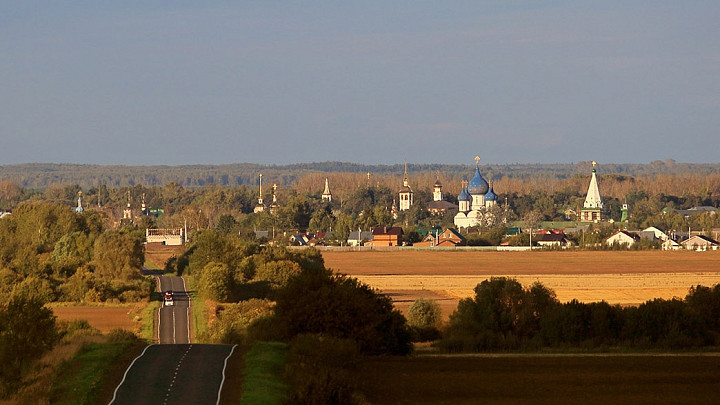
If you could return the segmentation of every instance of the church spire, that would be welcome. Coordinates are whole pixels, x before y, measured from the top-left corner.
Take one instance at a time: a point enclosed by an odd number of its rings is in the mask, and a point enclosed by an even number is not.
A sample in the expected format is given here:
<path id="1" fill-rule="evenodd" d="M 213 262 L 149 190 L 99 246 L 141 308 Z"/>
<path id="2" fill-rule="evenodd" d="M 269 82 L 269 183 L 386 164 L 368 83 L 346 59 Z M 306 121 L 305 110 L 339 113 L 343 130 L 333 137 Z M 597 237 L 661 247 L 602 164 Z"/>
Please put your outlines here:
<path id="1" fill-rule="evenodd" d="M 601 198 L 596 173 L 596 168 L 597 163 L 593 160 L 592 164 L 593 165 L 590 183 L 584 204 L 581 210 L 581 221 L 586 222 L 599 222 L 606 219 L 603 210 L 604 207 Z"/>
<path id="2" fill-rule="evenodd" d="M 325 179 L 325 185 L 324 190 L 321 197 L 323 201 L 327 200 L 329 202 L 333 201 L 332 200 L 332 195 L 329 189 L 329 184 L 327 176 Z"/>
<path id="3" fill-rule="evenodd" d="M 598 208 L 602 209 L 603 205 L 600 194 L 596 174 L 596 168 L 597 163 L 593 160 L 592 165 L 593 166 L 592 171 L 591 179 L 586 198 L 584 204 L 584 208 Z"/>
<path id="4" fill-rule="evenodd" d="M 405 160 L 404 169 L 404 174 L 403 185 L 404 187 L 408 187 L 409 185 L 407 167 L 407 163 Z"/>

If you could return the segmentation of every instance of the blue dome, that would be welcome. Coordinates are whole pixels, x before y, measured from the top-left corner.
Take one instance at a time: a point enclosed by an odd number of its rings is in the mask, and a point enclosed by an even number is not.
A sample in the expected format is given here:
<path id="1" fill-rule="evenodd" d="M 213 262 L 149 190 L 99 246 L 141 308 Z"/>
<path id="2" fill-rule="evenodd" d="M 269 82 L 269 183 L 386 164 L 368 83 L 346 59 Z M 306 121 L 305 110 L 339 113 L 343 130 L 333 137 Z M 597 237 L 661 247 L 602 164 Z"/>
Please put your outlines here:
<path id="1" fill-rule="evenodd" d="M 468 185 L 467 190 L 471 195 L 485 195 L 489 191 L 489 186 L 486 180 L 480 175 L 479 169 L 480 168 L 476 167 L 475 175 Z"/>
<path id="2" fill-rule="evenodd" d="M 461 192 L 458 197 L 458 201 L 471 201 L 472 199 L 466 188 L 463 188 Z"/>
<path id="3" fill-rule="evenodd" d="M 493 188 L 491 186 L 490 189 L 485 196 L 485 200 L 488 201 L 497 201 L 498 197 L 494 192 Z"/>

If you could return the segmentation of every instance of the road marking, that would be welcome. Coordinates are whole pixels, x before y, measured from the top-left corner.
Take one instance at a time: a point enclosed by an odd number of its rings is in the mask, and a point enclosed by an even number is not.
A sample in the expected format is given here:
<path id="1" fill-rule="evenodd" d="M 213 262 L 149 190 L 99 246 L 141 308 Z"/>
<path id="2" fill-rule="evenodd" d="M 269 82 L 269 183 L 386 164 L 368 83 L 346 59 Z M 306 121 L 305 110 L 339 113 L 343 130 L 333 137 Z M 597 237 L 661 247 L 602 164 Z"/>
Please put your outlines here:
<path id="1" fill-rule="evenodd" d="M 161 316 L 162 302 L 160 308 L 158 308 L 158 326 L 157 331 L 158 343 L 161 343 L 160 330 L 161 330 L 160 326 L 161 320 Z"/>
<path id="2" fill-rule="evenodd" d="M 217 398 L 216 405 L 220 405 L 221 393 L 226 378 L 225 374 L 228 361 L 237 346 L 238 345 L 233 345 L 233 346 L 228 356 L 225 358 L 224 363 L 222 374 L 222 378 L 220 386 L 219 386 Z"/>
<path id="3" fill-rule="evenodd" d="M 111 405 L 116 399 L 117 393 L 119 389 L 125 381 L 128 373 L 129 371 L 138 359 L 144 355 L 148 349 L 152 346 L 154 346 L 154 344 L 153 344 L 146 346 L 142 353 L 135 358 L 128 367 L 125 372 L 122 380 L 118 385 L 114 391 L 113 397 L 112 398 L 108 405 Z"/>

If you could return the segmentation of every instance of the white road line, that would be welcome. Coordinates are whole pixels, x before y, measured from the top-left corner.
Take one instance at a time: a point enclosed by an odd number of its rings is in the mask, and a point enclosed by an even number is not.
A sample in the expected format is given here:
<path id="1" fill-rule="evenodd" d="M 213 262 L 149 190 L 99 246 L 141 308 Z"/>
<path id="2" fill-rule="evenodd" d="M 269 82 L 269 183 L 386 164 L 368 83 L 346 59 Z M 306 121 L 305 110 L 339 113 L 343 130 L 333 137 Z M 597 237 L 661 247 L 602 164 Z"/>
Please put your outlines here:
<path id="1" fill-rule="evenodd" d="M 160 327 L 161 321 L 161 315 L 162 303 L 160 308 L 158 308 L 158 327 L 157 329 L 158 343 L 161 343 L 161 337 L 160 333 L 161 329 Z"/>
<path id="2" fill-rule="evenodd" d="M 116 399 L 117 393 L 119 389 L 125 381 L 128 373 L 129 371 L 138 359 L 144 355 L 148 349 L 152 346 L 154 346 L 154 344 L 153 344 L 146 346 L 142 353 L 135 358 L 128 367 L 125 372 L 122 380 L 118 385 L 114 391 L 113 397 L 112 398 L 108 405 L 111 405 Z"/>
<path id="3" fill-rule="evenodd" d="M 233 345 L 233 346 L 228 356 L 225 358 L 224 363 L 222 374 L 222 378 L 220 386 L 218 390 L 216 405 L 220 405 L 221 393 L 226 377 L 225 375 L 227 364 L 227 363 L 232 354 L 233 354 L 234 350 L 237 346 L 238 345 Z"/>

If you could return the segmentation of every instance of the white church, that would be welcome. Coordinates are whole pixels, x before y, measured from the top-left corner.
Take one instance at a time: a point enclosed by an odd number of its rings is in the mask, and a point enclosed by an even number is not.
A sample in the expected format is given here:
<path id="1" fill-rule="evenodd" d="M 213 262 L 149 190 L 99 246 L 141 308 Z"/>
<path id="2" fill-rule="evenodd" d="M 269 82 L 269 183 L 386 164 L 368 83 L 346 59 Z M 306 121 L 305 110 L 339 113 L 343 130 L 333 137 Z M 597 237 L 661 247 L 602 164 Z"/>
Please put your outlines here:
<path id="1" fill-rule="evenodd" d="M 479 168 L 479 157 L 476 156 L 476 169 L 473 177 L 469 183 L 463 182 L 463 186 L 458 198 L 459 211 L 454 218 L 454 223 L 457 228 L 467 228 L 477 226 L 483 226 L 493 219 L 493 214 L 488 210 L 497 204 L 498 197 L 495 193 L 491 184 L 486 181 L 480 173 Z"/>

